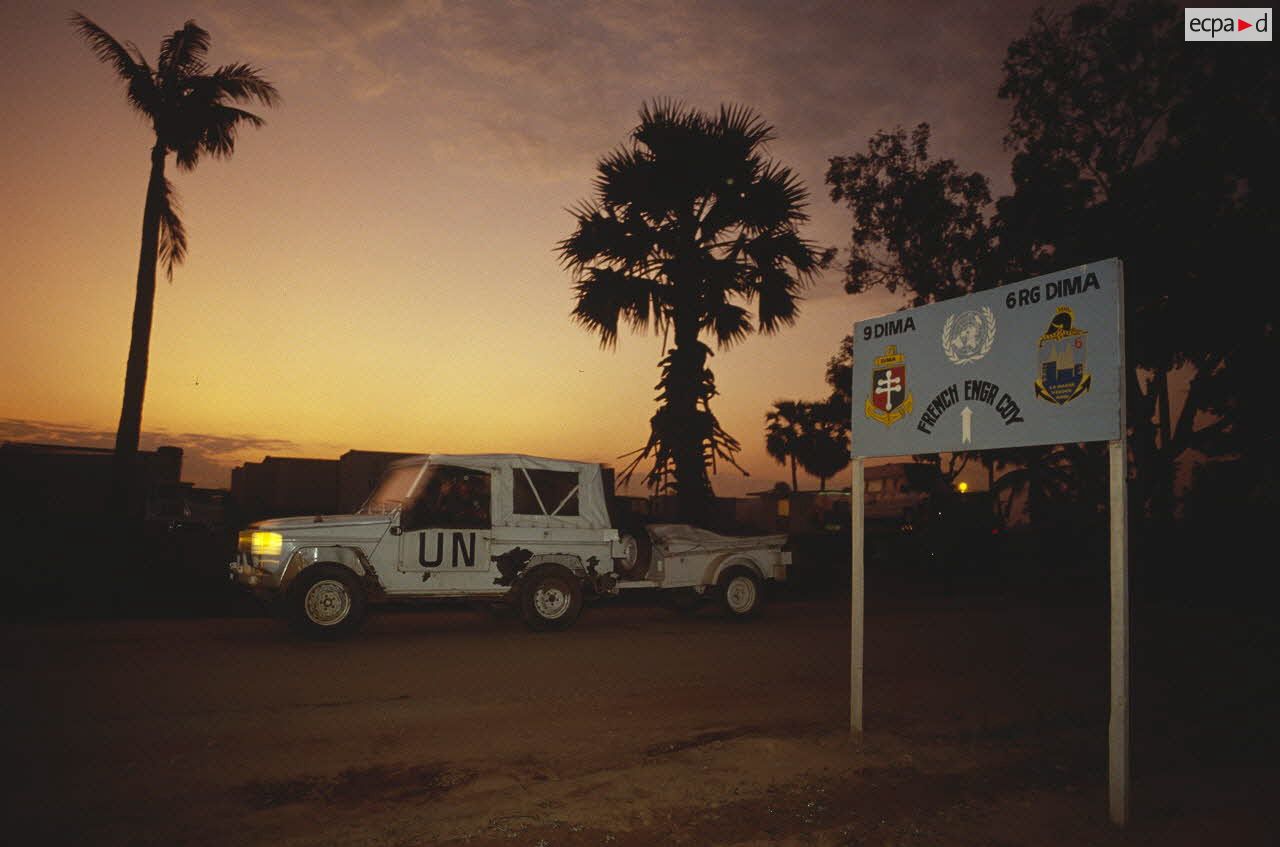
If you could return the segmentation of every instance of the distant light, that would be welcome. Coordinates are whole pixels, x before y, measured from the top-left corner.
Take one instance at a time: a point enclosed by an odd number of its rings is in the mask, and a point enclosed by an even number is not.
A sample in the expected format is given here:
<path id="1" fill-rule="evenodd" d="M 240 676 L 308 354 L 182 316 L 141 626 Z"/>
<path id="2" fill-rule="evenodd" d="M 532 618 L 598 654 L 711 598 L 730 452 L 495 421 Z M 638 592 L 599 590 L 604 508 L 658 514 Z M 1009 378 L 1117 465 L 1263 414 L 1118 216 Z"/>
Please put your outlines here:
<path id="1" fill-rule="evenodd" d="M 962 481 L 957 484 L 957 489 L 959 493 L 963 494 L 967 492 L 968 487 L 967 483 Z"/>

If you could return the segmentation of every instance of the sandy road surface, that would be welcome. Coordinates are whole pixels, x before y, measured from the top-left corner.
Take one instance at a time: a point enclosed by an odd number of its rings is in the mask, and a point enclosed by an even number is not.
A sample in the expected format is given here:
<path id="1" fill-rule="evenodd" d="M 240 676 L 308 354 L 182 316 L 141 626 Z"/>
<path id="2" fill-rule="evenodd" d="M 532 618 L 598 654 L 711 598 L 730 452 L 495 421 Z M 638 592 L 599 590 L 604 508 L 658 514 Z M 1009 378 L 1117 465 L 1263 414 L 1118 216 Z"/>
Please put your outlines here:
<path id="1" fill-rule="evenodd" d="M 979 601 L 931 610 L 874 611 L 868 621 L 868 735 L 848 737 L 848 614 L 842 600 L 782 599 L 762 619 L 741 625 L 709 612 L 685 618 L 654 602 L 594 607 L 566 634 L 536 634 L 480 611 L 446 608 L 376 615 L 356 639 L 331 645 L 299 641 L 269 618 L 14 623 L 4 629 L 8 831 L 30 844 L 727 844 L 1146 844 L 1267 843 L 1275 768 L 1248 737 L 1219 738 L 1203 726 L 1206 717 L 1248 719 L 1266 692 L 1257 678 L 1230 696 L 1210 698 L 1214 713 L 1181 710 L 1185 651 L 1134 646 L 1150 680 L 1140 689 L 1134 826 L 1122 835 L 1107 825 L 1105 800 L 1106 610 L 1018 608 Z M 1233 621 L 1237 643 L 1255 643 L 1253 623 Z"/>

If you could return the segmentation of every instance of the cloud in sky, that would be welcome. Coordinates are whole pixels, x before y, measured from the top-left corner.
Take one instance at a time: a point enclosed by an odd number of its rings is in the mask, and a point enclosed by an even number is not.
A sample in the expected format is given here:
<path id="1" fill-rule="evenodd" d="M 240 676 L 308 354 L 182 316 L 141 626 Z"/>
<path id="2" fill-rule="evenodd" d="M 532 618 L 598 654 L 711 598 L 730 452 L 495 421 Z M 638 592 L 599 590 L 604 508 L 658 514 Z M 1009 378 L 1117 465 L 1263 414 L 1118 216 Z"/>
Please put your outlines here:
<path id="1" fill-rule="evenodd" d="M 209 13 L 238 49 L 275 68 L 287 61 L 301 75 L 332 75 L 354 100 L 404 99 L 425 118 L 423 144 L 437 144 L 431 122 L 459 123 L 489 134 L 490 153 L 525 161 L 535 158 L 557 176 L 568 152 L 589 157 L 599 155 L 601 134 L 616 140 L 643 100 L 669 95 L 706 109 L 727 101 L 749 103 L 782 129 L 783 138 L 800 139 L 822 159 L 860 147 L 874 130 L 930 119 L 937 127 L 936 138 L 972 166 L 1002 180 L 1008 163 L 998 145 L 1007 110 L 996 97 L 1003 47 L 1025 28 L 1034 3 L 855 3 L 833 0 L 794 3 L 754 2 L 453 3 L 400 0 L 355 4 L 329 1 L 216 6 Z"/>

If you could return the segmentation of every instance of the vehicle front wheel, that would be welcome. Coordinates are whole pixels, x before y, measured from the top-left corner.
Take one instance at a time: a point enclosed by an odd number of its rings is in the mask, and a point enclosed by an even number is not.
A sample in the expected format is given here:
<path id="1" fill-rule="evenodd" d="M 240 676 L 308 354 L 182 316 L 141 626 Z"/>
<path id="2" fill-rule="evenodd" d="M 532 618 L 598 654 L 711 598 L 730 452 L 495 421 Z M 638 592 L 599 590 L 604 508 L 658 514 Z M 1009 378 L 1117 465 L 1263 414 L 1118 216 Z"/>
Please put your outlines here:
<path id="1" fill-rule="evenodd" d="M 536 631 L 556 631 L 566 629 L 574 623 L 581 611 L 583 596 L 581 581 L 566 569 L 556 566 L 538 568 L 526 578 L 521 593 L 521 607 L 523 619 L 528 627 Z"/>
<path id="2" fill-rule="evenodd" d="M 743 619 L 751 617 L 759 613 L 763 603 L 762 583 L 755 573 L 745 568 L 736 568 L 725 573 L 720 580 L 720 598 L 725 609 L 732 618 Z"/>
<path id="3" fill-rule="evenodd" d="M 347 568 L 340 565 L 321 564 L 308 567 L 296 579 L 290 589 L 288 608 L 291 623 L 296 630 L 309 638 L 322 639 L 343 637 L 356 630 L 363 620 L 366 607 L 364 592 L 356 576 Z"/>

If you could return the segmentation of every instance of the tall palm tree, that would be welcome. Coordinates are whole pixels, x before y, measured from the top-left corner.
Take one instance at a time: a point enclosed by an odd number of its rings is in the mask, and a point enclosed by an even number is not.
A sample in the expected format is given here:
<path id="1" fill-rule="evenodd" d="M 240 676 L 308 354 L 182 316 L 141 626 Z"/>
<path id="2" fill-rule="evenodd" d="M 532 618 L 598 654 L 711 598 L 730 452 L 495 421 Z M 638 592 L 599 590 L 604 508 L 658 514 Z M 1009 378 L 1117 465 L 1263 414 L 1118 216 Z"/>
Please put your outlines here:
<path id="1" fill-rule="evenodd" d="M 615 346 L 621 320 L 640 333 L 651 329 L 674 342 L 660 363 L 659 408 L 651 419 L 650 437 L 620 478 L 627 479 L 642 460 L 653 458 L 646 483 L 674 490 L 683 520 L 696 521 L 704 516 L 712 496 L 708 472 L 719 459 L 732 463 L 740 445 L 720 427 L 708 404 L 716 392 L 713 373 L 705 366 L 712 351 L 700 338 L 705 334 L 724 350 L 754 331 L 772 333 L 796 321 L 799 292 L 833 256 L 801 238 L 797 229 L 806 219 L 807 192 L 795 174 L 767 157 L 764 150 L 775 130 L 748 107 L 722 106 L 715 116 L 667 100 L 644 105 L 629 142 L 597 163 L 594 198 L 573 209 L 577 225 L 573 234 L 559 243 L 559 256 L 575 276 L 574 321 L 600 336 L 602 347 Z M 746 307 L 756 305 L 755 322 Z"/>
<path id="2" fill-rule="evenodd" d="M 798 491 L 798 468 L 796 450 L 804 434 L 810 414 L 809 404 L 802 401 L 790 401 L 778 400 L 765 416 L 766 426 L 765 448 L 768 455 L 784 466 L 789 463 L 791 472 L 791 491 Z"/>
<path id="3" fill-rule="evenodd" d="M 262 126 L 262 118 L 230 104 L 257 101 L 269 107 L 279 100 L 278 92 L 253 66 L 229 63 L 210 70 L 204 60 L 210 46 L 210 34 L 190 20 L 162 41 L 156 67 L 152 68 L 132 42 L 122 44 L 84 15 L 74 12 L 69 21 L 101 61 L 111 66 L 126 85 L 127 102 L 150 121 L 156 139 L 151 151 L 151 167 L 143 213 L 140 255 L 122 409 L 116 438 L 113 474 L 115 503 L 124 504 L 131 500 L 134 461 L 139 443 L 158 262 L 163 262 L 168 279 L 186 255 L 187 241 L 172 185 L 165 176 L 166 158 L 172 152 L 179 170 L 192 170 L 204 154 L 223 159 L 233 154 L 238 129 L 243 125 Z"/>

